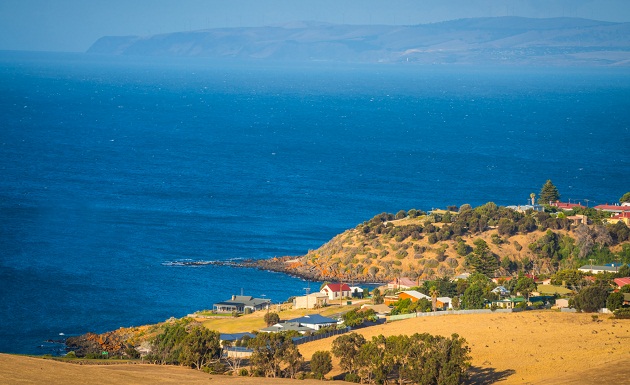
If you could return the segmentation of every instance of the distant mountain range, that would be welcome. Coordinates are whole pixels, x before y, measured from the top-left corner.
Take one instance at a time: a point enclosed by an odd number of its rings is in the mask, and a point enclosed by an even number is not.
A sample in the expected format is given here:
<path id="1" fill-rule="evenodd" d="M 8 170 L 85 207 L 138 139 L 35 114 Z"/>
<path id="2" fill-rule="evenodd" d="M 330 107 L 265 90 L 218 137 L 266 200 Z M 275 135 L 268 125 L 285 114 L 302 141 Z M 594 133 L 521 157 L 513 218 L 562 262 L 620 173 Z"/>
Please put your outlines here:
<path id="1" fill-rule="evenodd" d="M 463 19 L 430 24 L 406 26 L 368 25 L 344 25 L 310 22 L 301 22 L 278 26 L 212 29 L 145 36 L 109 36 L 100 38 L 89 48 L 88 53 L 115 55 L 165 56 L 184 56 L 257 60 L 353 62 L 376 63 L 414 62 L 424 64 L 502 64 L 535 65 L 587 65 L 630 66 L 630 23 L 615 23 L 573 18 L 558 18 L 540 19 L 513 17 Z"/>

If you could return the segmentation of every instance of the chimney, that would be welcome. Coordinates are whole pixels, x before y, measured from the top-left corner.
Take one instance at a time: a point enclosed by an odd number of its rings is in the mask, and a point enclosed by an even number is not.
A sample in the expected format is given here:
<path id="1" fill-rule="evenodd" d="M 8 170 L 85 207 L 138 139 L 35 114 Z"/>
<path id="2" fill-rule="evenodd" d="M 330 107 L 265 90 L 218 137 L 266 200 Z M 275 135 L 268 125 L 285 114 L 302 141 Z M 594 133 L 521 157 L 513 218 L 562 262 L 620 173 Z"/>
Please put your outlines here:
<path id="1" fill-rule="evenodd" d="M 232 295 L 232 300 L 235 300 L 236 298 L 236 296 L 234 295 Z"/>

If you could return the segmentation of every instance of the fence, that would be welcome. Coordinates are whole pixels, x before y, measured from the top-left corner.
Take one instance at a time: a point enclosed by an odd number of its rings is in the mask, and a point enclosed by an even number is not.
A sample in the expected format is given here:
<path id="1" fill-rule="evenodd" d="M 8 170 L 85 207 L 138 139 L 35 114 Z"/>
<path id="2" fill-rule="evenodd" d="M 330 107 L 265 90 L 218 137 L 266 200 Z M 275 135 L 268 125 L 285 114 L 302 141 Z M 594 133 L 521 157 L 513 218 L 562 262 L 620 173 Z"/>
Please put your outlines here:
<path id="1" fill-rule="evenodd" d="M 426 312 L 395 315 L 387 317 L 387 321 L 393 321 L 411 318 L 422 317 L 427 317 L 440 316 L 462 314 L 478 314 L 501 313 L 509 313 L 521 311 L 523 309 L 498 309 L 494 310 L 488 309 L 475 309 L 473 310 L 452 310 L 432 312 Z"/>
<path id="2" fill-rule="evenodd" d="M 293 344 L 297 345 L 322 339 L 349 332 L 352 328 L 347 327 L 342 329 L 338 329 L 331 332 L 321 334 L 302 337 L 297 337 L 293 339 Z"/>

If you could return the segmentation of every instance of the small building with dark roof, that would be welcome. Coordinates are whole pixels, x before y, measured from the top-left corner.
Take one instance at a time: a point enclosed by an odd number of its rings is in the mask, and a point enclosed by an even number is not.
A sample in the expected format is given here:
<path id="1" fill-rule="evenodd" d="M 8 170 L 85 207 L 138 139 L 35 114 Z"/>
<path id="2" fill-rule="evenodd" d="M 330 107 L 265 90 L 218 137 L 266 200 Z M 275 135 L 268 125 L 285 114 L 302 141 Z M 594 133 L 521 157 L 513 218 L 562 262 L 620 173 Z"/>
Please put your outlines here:
<path id="1" fill-rule="evenodd" d="M 271 301 L 269 299 L 265 299 L 255 298 L 251 296 L 241 296 L 233 295 L 231 299 L 226 301 L 220 302 L 213 304 L 213 311 L 218 312 L 224 313 L 229 312 L 237 312 L 242 313 L 248 310 L 253 312 L 256 311 L 266 309 L 270 306 Z"/>

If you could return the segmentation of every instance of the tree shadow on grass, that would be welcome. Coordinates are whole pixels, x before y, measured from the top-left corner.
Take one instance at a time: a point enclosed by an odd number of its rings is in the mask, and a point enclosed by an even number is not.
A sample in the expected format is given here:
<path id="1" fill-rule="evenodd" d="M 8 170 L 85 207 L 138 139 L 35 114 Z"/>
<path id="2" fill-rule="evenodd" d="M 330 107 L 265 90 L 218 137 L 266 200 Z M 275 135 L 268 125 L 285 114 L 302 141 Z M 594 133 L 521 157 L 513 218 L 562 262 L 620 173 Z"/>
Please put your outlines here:
<path id="1" fill-rule="evenodd" d="M 469 368 L 469 379 L 466 383 L 470 385 L 487 385 L 496 383 L 496 382 L 504 380 L 515 373 L 515 371 L 511 369 L 504 370 L 502 371 L 498 371 L 494 368 L 482 367 L 473 367 L 475 366 Z"/>

